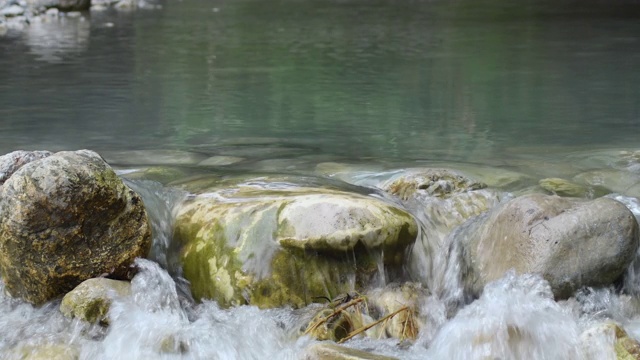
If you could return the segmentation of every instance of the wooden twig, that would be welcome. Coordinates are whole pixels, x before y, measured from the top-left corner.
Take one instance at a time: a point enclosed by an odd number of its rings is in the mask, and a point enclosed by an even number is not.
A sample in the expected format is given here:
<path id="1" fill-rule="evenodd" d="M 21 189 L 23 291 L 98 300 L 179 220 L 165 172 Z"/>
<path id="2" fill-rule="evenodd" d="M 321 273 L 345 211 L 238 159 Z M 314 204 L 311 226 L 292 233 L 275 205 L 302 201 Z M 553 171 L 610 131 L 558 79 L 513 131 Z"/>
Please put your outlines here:
<path id="1" fill-rule="evenodd" d="M 338 343 L 343 343 L 349 340 L 359 334 L 366 331 L 371 328 L 391 318 L 401 312 L 409 310 L 409 306 L 405 306 L 386 316 L 368 325 L 362 327 L 348 334 L 345 338 L 341 339 Z"/>
<path id="2" fill-rule="evenodd" d="M 334 309 L 332 313 L 322 318 L 317 321 L 307 329 L 304 333 L 304 335 L 308 334 L 316 329 L 317 327 L 326 322 L 333 317 L 337 315 L 345 310 L 350 307 L 364 301 L 364 298 L 356 298 L 354 299 L 335 309 Z"/>

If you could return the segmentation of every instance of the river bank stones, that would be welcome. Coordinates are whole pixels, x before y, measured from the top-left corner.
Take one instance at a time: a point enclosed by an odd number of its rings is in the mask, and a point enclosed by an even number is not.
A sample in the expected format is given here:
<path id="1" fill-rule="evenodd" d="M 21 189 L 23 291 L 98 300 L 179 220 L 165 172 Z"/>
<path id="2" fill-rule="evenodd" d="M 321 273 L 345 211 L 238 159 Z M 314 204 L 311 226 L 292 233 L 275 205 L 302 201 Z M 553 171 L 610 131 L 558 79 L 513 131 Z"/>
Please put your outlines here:
<path id="1" fill-rule="evenodd" d="M 367 286 L 378 271 L 381 264 L 397 268 L 402 265 L 405 249 L 415 241 L 418 229 L 415 220 L 406 212 L 373 197 L 324 188 L 298 187 L 275 181 L 254 180 L 201 194 L 183 205 L 178 211 L 174 237 L 181 245 L 180 258 L 185 278 L 191 282 L 193 296 L 198 299 L 213 299 L 223 306 L 248 303 L 264 307 L 276 307 L 284 305 L 299 307 L 314 301 L 314 297 L 331 297 Z"/>
<path id="2" fill-rule="evenodd" d="M 72 152 L 60 152 L 42 159 L 30 162 L 19 169 L 0 187 L 0 272 L 10 294 L 35 304 L 40 304 L 68 292 L 84 280 L 106 274 L 116 278 L 127 278 L 128 267 L 136 257 L 144 257 L 150 249 L 151 231 L 141 198 L 124 184 L 97 153 L 86 150 Z"/>
<path id="3" fill-rule="evenodd" d="M 621 203 L 608 198 L 601 198 L 590 201 L 537 194 L 533 194 L 514 199 L 498 206 L 488 213 L 473 219 L 458 228 L 450 235 L 462 243 L 465 268 L 465 285 L 471 293 L 478 295 L 488 282 L 501 278 L 512 267 L 519 273 L 539 273 L 550 283 L 555 296 L 559 298 L 566 298 L 582 286 L 598 286 L 610 284 L 620 276 L 634 258 L 638 247 L 638 224 L 633 214 Z"/>

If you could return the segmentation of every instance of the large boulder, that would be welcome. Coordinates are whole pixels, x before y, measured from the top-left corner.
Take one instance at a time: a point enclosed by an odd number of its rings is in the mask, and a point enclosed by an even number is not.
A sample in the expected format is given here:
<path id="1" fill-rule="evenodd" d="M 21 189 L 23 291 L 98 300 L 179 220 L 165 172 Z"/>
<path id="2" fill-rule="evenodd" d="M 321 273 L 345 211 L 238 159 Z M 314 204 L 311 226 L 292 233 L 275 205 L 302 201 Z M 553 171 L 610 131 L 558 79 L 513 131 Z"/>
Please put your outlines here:
<path id="1" fill-rule="evenodd" d="M 462 242 L 465 286 L 474 294 L 479 294 L 487 283 L 502 277 L 509 269 L 514 269 L 519 273 L 539 273 L 550 283 L 556 298 L 566 298 L 582 286 L 609 285 L 621 275 L 634 258 L 638 245 L 638 224 L 633 214 L 621 203 L 606 197 L 590 201 L 571 198 L 533 194 L 514 199 L 498 206 L 490 212 L 467 222 L 450 235 L 454 240 Z"/>
<path id="2" fill-rule="evenodd" d="M 151 231 L 141 198 L 124 184 L 98 154 L 87 149 L 74 152 L 60 152 L 45 158 L 28 163 L 15 172 L 4 184 L 0 190 L 0 271 L 9 293 L 35 304 L 40 304 L 66 293 L 86 279 L 107 274 L 116 278 L 127 278 L 130 263 L 137 257 L 144 257 L 148 253 L 151 242 Z"/>
<path id="3" fill-rule="evenodd" d="M 402 210 L 372 197 L 324 188 L 296 187 L 290 184 L 256 180 L 202 194 L 187 202 L 178 210 L 174 238 L 182 245 L 180 256 L 185 278 L 191 282 L 193 295 L 198 299 L 213 299 L 226 306 L 248 302 L 263 307 L 275 307 L 284 305 L 303 306 L 314 301 L 314 297 L 330 297 L 364 287 L 379 271 L 382 264 L 400 269 L 405 250 L 416 238 L 417 226 L 413 218 Z"/>

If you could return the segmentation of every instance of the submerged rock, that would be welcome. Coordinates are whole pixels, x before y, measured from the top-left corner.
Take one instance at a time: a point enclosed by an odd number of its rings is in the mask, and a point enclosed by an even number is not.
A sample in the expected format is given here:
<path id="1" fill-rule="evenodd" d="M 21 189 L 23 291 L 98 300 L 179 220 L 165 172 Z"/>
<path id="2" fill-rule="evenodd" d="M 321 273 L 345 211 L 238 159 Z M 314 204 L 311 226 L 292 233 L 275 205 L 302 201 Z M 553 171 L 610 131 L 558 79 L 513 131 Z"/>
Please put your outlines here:
<path id="1" fill-rule="evenodd" d="M 183 245 L 180 254 L 185 276 L 191 283 L 193 295 L 198 299 L 214 299 L 224 306 L 249 302 L 262 307 L 275 307 L 285 305 L 302 306 L 312 302 L 314 297 L 323 296 L 330 297 L 362 287 L 379 271 L 378 261 L 397 268 L 401 266 L 405 249 L 416 239 L 417 226 L 413 218 L 407 213 L 372 197 L 340 191 L 320 188 L 297 187 L 279 182 L 249 181 L 234 187 L 228 187 L 198 196 L 183 205 L 178 211 L 174 238 Z"/>
<path id="2" fill-rule="evenodd" d="M 207 158 L 207 156 L 203 154 L 178 150 L 134 150 L 130 151 L 108 152 L 103 154 L 108 163 L 113 165 L 132 166 L 150 166 L 154 165 L 158 166 L 163 165 L 186 166 L 195 165 Z"/>
<path id="3" fill-rule="evenodd" d="M 611 193 L 611 191 L 599 185 L 591 186 L 587 186 L 579 184 L 560 178 L 547 178 L 539 180 L 539 185 L 545 190 L 551 193 L 559 196 L 589 198 L 597 198 Z"/>
<path id="4" fill-rule="evenodd" d="M 389 193 L 396 196 L 405 201 L 409 199 L 420 195 L 445 199 L 454 195 L 480 189 L 486 188 L 486 184 L 476 181 L 456 172 L 444 169 L 426 169 L 417 173 L 410 173 L 397 179 L 395 179 L 383 185 L 382 188 Z"/>
<path id="5" fill-rule="evenodd" d="M 310 346 L 305 353 L 303 359 L 306 360 L 398 360 L 397 358 L 385 356 L 350 348 L 330 343 L 323 342 Z"/>
<path id="6" fill-rule="evenodd" d="M 113 299 L 130 295 L 131 291 L 131 284 L 127 281 L 121 281 L 102 278 L 92 278 L 83 282 L 64 296 L 60 305 L 60 309 L 63 314 L 70 318 L 77 318 L 91 323 L 95 323 L 99 322 L 105 324 L 109 323 L 107 316 L 109 310 Z"/>
<path id="7" fill-rule="evenodd" d="M 97 153 L 86 150 L 71 152 L 61 152 L 25 165 L 13 174 L 0 189 L 0 271 L 10 294 L 35 304 L 41 304 L 69 291 L 86 279 L 106 274 L 118 278 L 126 278 L 131 264 L 136 257 L 145 257 L 149 250 L 151 241 L 151 230 L 141 198 L 124 184 Z"/>
<path id="8" fill-rule="evenodd" d="M 463 243 L 466 287 L 474 294 L 479 294 L 487 282 L 501 278 L 509 269 L 514 269 L 519 273 L 539 273 L 550 283 L 556 298 L 566 298 L 581 286 L 597 286 L 610 284 L 620 276 L 634 258 L 638 245 L 638 225 L 633 214 L 621 203 L 607 198 L 601 198 L 591 201 L 534 194 L 514 199 L 501 205 L 490 212 L 467 222 L 450 235 L 454 239 Z"/>
<path id="9" fill-rule="evenodd" d="M 611 169 L 603 169 L 599 170 L 592 170 L 581 173 L 574 177 L 575 181 L 587 184 L 591 186 L 598 186 L 608 188 L 618 193 L 629 196 L 640 197 L 640 174 L 631 173 L 633 172 Z"/>

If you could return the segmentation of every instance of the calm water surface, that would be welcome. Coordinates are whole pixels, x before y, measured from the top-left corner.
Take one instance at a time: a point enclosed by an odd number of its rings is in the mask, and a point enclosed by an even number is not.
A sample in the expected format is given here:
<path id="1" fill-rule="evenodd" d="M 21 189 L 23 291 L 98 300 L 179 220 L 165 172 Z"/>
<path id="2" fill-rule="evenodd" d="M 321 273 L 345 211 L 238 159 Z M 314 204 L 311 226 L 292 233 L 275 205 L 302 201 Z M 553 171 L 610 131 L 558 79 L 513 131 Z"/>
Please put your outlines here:
<path id="1" fill-rule="evenodd" d="M 204 1 L 165 1 L 163 10 L 120 13 L 109 11 L 86 14 L 88 20 L 68 19 L 34 24 L 22 33 L 11 33 L 0 41 L 0 153 L 22 148 L 55 150 L 85 148 L 98 150 L 177 149 L 214 153 L 225 144 L 292 146 L 302 151 L 348 159 L 453 160 L 493 162 L 519 155 L 556 156 L 575 149 L 640 147 L 640 22 L 638 2 L 615 3 L 525 2 L 514 7 L 495 1 L 420 1 L 400 3 L 379 1 Z"/>

